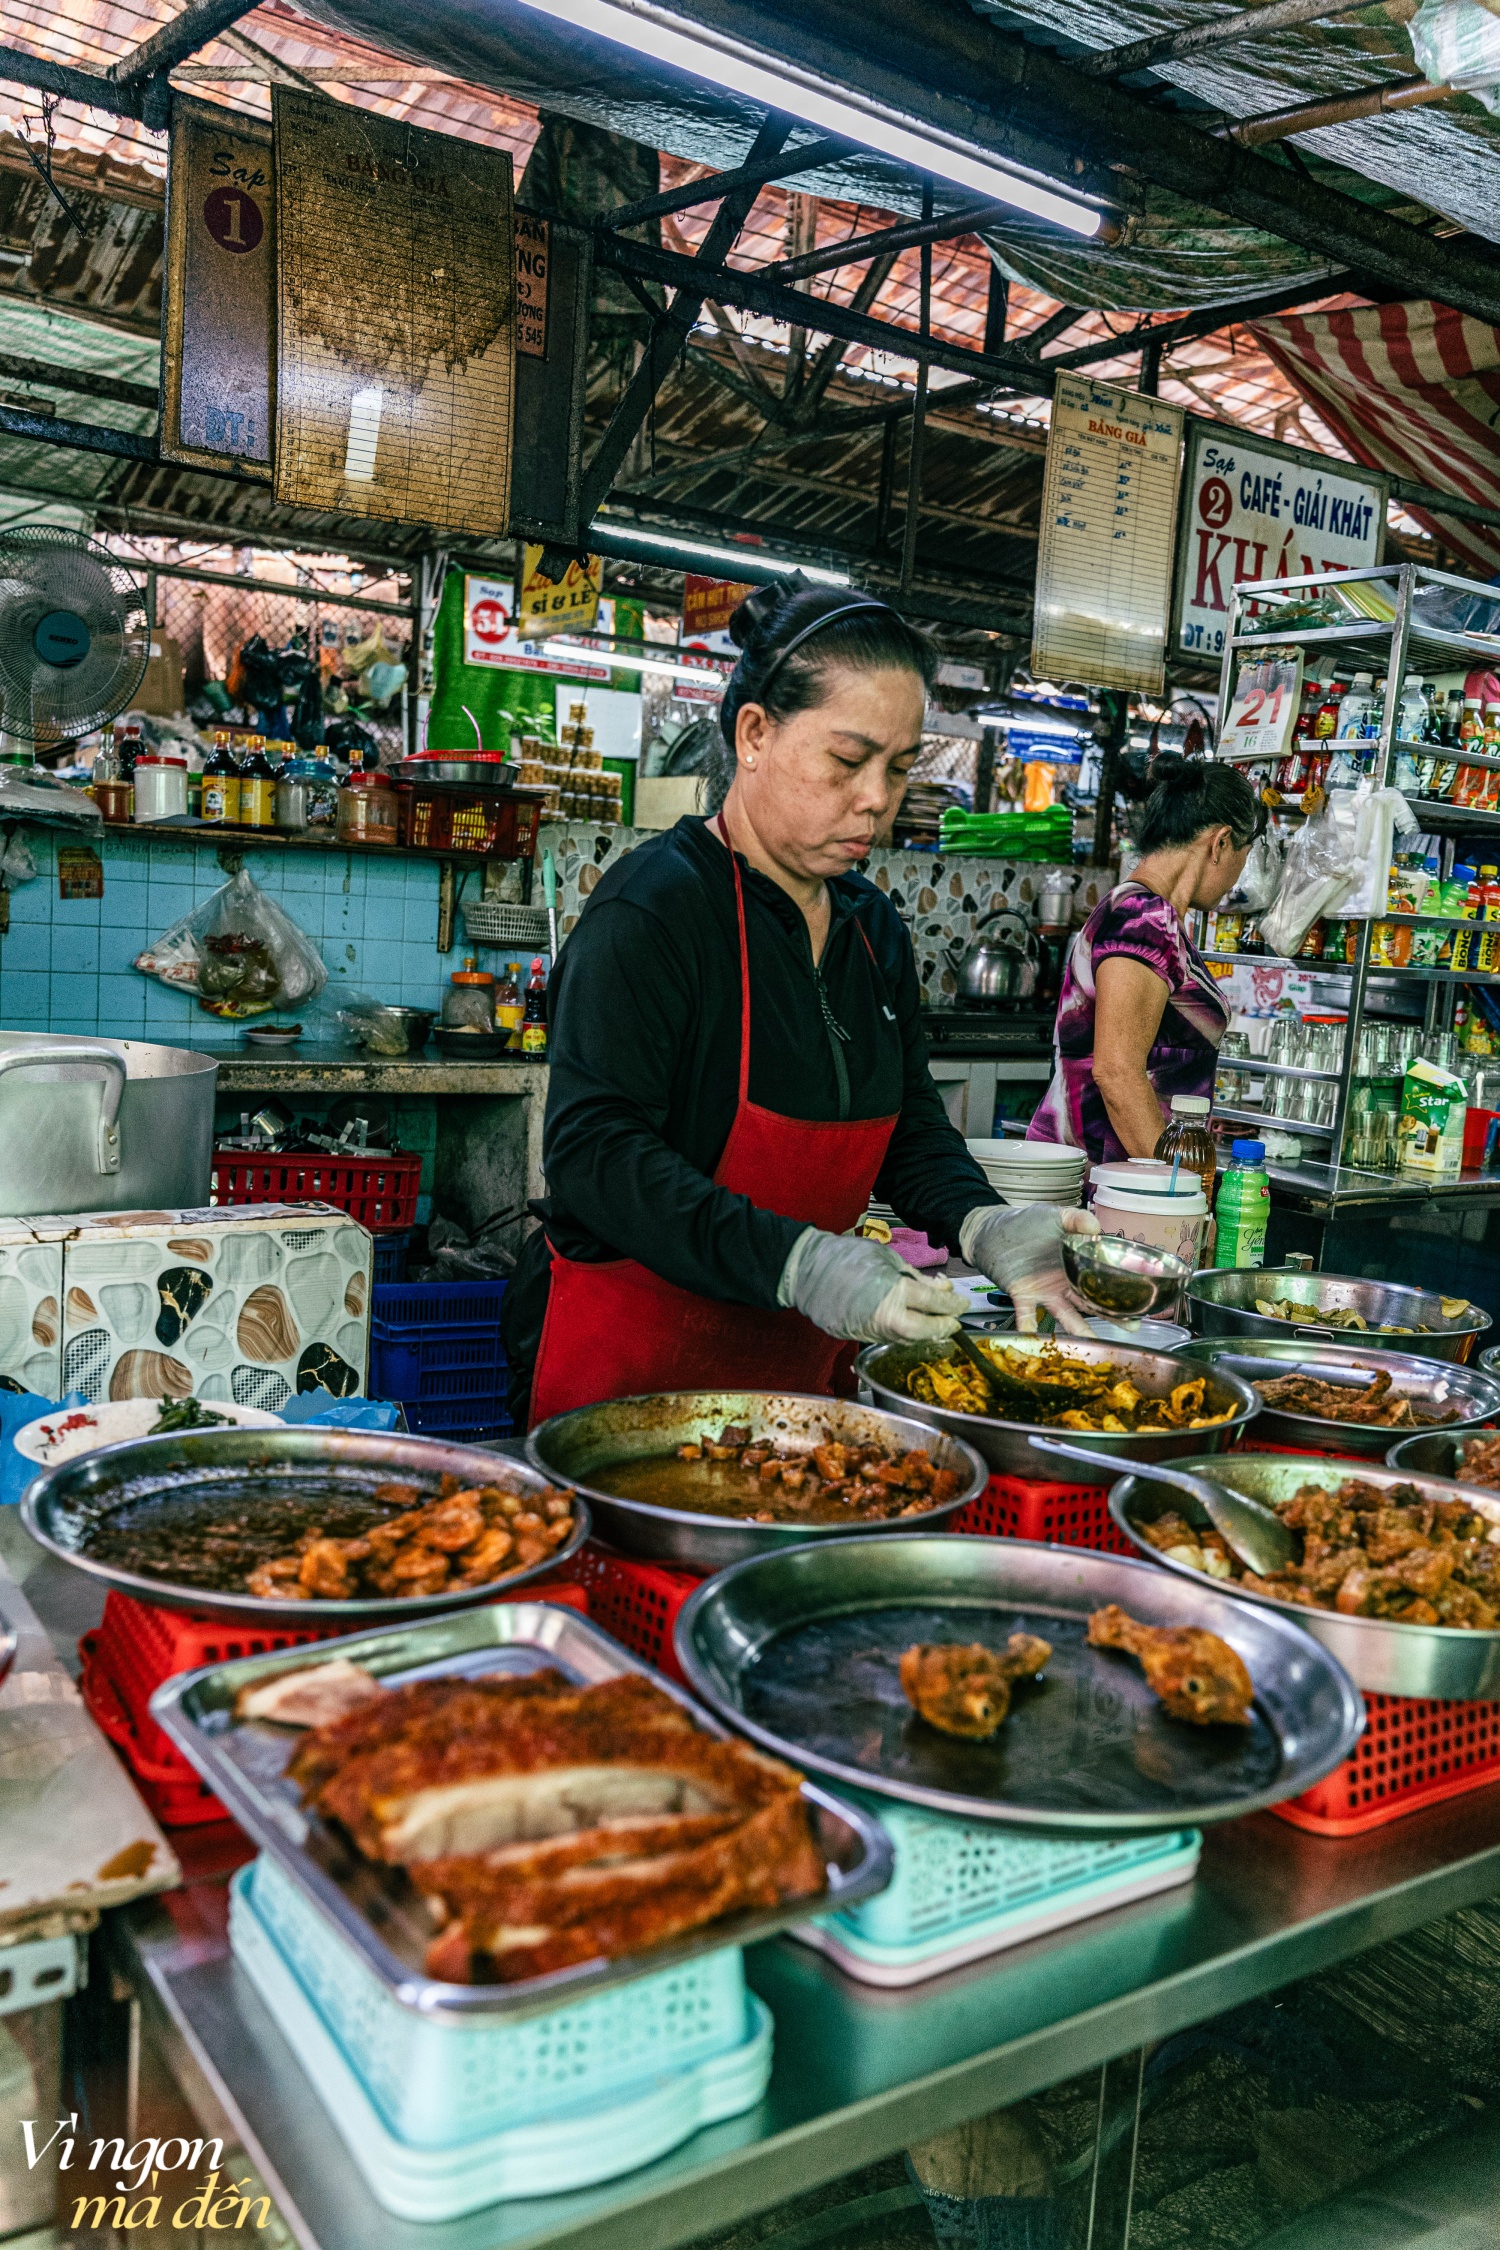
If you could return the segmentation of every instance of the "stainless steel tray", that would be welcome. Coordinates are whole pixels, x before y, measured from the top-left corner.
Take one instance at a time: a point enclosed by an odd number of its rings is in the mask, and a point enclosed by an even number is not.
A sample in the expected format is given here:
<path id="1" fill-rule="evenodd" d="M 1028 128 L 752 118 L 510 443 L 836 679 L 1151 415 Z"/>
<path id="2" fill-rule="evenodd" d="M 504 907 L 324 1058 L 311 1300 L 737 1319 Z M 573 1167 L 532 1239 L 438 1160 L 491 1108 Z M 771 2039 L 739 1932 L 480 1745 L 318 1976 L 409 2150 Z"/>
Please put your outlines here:
<path id="1" fill-rule="evenodd" d="M 1319 1319 L 1326 1310 L 1356 1310 L 1376 1329 L 1385 1325 L 1408 1331 L 1400 1335 L 1371 1334 L 1368 1340 L 1377 1347 L 1393 1346 L 1419 1357 L 1468 1362 L 1478 1340 L 1492 1325 L 1490 1314 L 1471 1304 L 1463 1313 L 1449 1318 L 1442 1313 L 1440 1296 L 1411 1287 L 1358 1276 L 1341 1276 L 1290 1268 L 1202 1269 L 1188 1282 L 1184 1300 L 1186 1316 L 1199 1334 L 1253 1336 L 1293 1341 L 1310 1337 L 1343 1343 L 1351 1340 L 1351 1331 Z M 1255 1312 L 1256 1297 L 1290 1301 L 1306 1308 L 1306 1319 L 1293 1322 Z"/>
<path id="2" fill-rule="evenodd" d="M 820 1544 L 856 1536 L 889 1536 L 942 1525 L 984 1489 L 988 1470 L 972 1446 L 951 1435 L 936 1441 L 914 1401 L 895 1413 L 838 1398 L 759 1391 L 699 1391 L 613 1399 L 553 1417 L 530 1432 L 527 1456 L 546 1477 L 584 1492 L 600 1536 L 628 1555 L 667 1562 L 707 1575 L 755 1554 L 811 1542 Z M 595 1470 L 634 1458 L 672 1455 L 678 1445 L 714 1436 L 726 1425 L 748 1424 L 756 1435 L 809 1446 L 830 1438 L 879 1443 L 898 1451 L 925 1448 L 938 1467 L 956 1470 L 962 1482 L 955 1498 L 915 1518 L 830 1524 L 786 1522 L 767 1524 L 657 1506 L 609 1494 L 590 1481 Z"/>
<path id="3" fill-rule="evenodd" d="M 931 1407 L 911 1397 L 904 1385 L 910 1370 L 921 1362 L 954 1357 L 953 1348 L 942 1344 L 905 1344 L 868 1347 L 858 1358 L 855 1368 L 878 1402 L 971 1445 L 994 1472 L 1032 1479 L 1055 1479 L 1064 1472 L 1031 1447 L 1032 1435 L 1063 1434 L 1127 1462 L 1169 1460 L 1227 1447 L 1237 1441 L 1260 1410 L 1260 1400 L 1249 1384 L 1230 1372 L 1211 1372 L 1206 1399 L 1210 1412 L 1233 1408 L 1230 1420 L 1209 1430 L 1127 1434 L 1058 1432 L 1043 1424 L 1024 1423 Z M 1079 1337 L 1007 1336 L 1006 1345 L 1041 1353 L 1057 1344 L 1071 1357 L 1110 1363 L 1148 1395 L 1162 1397 L 1187 1378 L 1176 1354 Z M 1068 1483 L 1108 1485 L 1111 1474 L 1070 1463 L 1065 1471 Z"/>
<path id="4" fill-rule="evenodd" d="M 1130 1559 L 1016 1541 L 919 1537 L 793 1550 L 741 1564 L 697 1589 L 676 1624 L 677 1656 L 693 1687 L 736 1728 L 776 1753 L 844 1782 L 948 1815 L 1058 1833 L 1141 1834 L 1226 1820 L 1299 1794 L 1346 1757 L 1364 1725 L 1361 1700 L 1340 1666 L 1295 1622 L 1229 1599 L 1200 1578 L 1189 1586 Z M 1207 1626 L 1239 1650 L 1257 1688 L 1250 1728 L 1199 1728 L 1165 1718 L 1135 1659 L 1085 1645 L 1088 1613 L 1114 1601 L 1148 1624 Z M 899 1653 L 917 1641 L 981 1642 L 1001 1648 L 1013 1630 L 1039 1632 L 1055 1649 L 1040 1685 L 1018 1688 L 1011 1714 L 993 1743 L 964 1742 L 932 1730 L 909 1708 L 898 1680 Z"/>
<path id="5" fill-rule="evenodd" d="M 550 1666 L 587 1685 L 626 1673 L 643 1673 L 681 1701 L 710 1733 L 723 1737 L 728 1730 L 594 1626 L 569 1609 L 514 1602 L 212 1666 L 169 1680 L 152 1698 L 151 1713 L 255 1841 L 299 1883 L 396 2000 L 427 2015 L 458 2021 L 538 2014 L 609 1985 L 650 1974 L 697 1955 L 773 1935 L 814 1912 L 837 1911 L 885 1889 L 892 1870 L 892 1847 L 877 1821 L 810 1784 L 803 1784 L 812 1828 L 828 1869 L 829 1889 L 823 1902 L 800 1900 L 780 1909 L 728 1916 L 679 1940 L 618 1960 L 598 1960 L 514 1985 L 459 1985 L 431 1979 L 422 1965 L 433 1931 L 401 1870 L 366 1861 L 335 1826 L 303 1808 L 300 1792 L 284 1775 L 301 1730 L 233 1718 L 238 1691 L 257 1681 L 343 1657 L 393 1684 L 428 1677 L 527 1672 Z"/>
<path id="6" fill-rule="evenodd" d="M 1447 1428 L 1410 1434 L 1389 1447 L 1385 1455 L 1387 1465 L 1419 1479 L 1431 1476 L 1456 1480 L 1469 1486 L 1470 1490 L 1493 1499 L 1500 1495 L 1500 1488 L 1466 1480 L 1463 1463 L 1468 1449 L 1480 1437 L 1492 1437 L 1496 1433 Z"/>
<path id="7" fill-rule="evenodd" d="M 1341 1663 L 1362 1691 L 1444 1700 L 1500 1696 L 1500 1634 L 1343 1616 L 1336 1612 L 1287 1603 L 1221 1581 L 1226 1597 L 1240 1605 L 1294 1619 Z M 1449 1479 L 1361 1461 L 1344 1462 L 1325 1456 L 1258 1456 L 1249 1452 L 1190 1463 L 1235 1489 L 1271 1503 L 1290 1498 L 1302 1484 L 1313 1483 L 1331 1490 L 1349 1477 L 1380 1486 L 1413 1485 L 1426 1497 L 1465 1500 L 1500 1524 L 1500 1497 Z M 1143 1540 L 1136 1526 L 1170 1508 L 1194 1524 L 1207 1525 L 1207 1517 L 1187 1494 L 1156 1482 L 1145 1472 L 1122 1479 L 1110 1489 L 1110 1512 L 1123 1530 L 1159 1570 L 1201 1589 L 1208 1581 L 1188 1566 L 1174 1562 Z M 1434 1440 L 1426 1435 L 1410 1443 L 1429 1444 Z"/>
<path id="8" fill-rule="evenodd" d="M 1455 1411 L 1459 1419 L 1442 1425 L 1444 1434 L 1471 1429 L 1500 1415 L 1500 1380 L 1452 1362 L 1360 1345 L 1259 1337 L 1202 1337 L 1182 1346 L 1177 1355 L 1237 1374 L 1251 1384 L 1295 1373 L 1360 1390 L 1380 1372 L 1390 1373 L 1392 1388 L 1433 1413 Z M 1383 1460 L 1397 1433 L 1393 1429 L 1295 1413 L 1264 1402 L 1250 1442 L 1311 1448 L 1335 1443 L 1341 1454 Z"/>
<path id="9" fill-rule="evenodd" d="M 423 1437 L 306 1427 L 205 1430 L 131 1441 L 98 1450 L 44 1472 L 27 1487 L 21 1502 L 21 1518 L 30 1535 L 56 1556 L 104 1584 L 151 1604 L 190 1609 L 260 1627 L 354 1627 L 383 1620 L 422 1617 L 493 1600 L 552 1572 L 582 1545 L 590 1530 L 587 1506 L 576 1504 L 573 1536 L 544 1561 L 479 1587 L 400 1600 L 378 1597 L 344 1601 L 261 1597 L 174 1583 L 89 1557 L 82 1544 L 102 1519 L 126 1507 L 166 1511 L 214 1495 L 227 1513 L 255 1495 L 288 1486 L 367 1495 L 382 1481 L 411 1481 L 436 1498 L 443 1474 L 453 1474 L 465 1485 L 490 1485 L 519 1493 L 540 1491 L 548 1481 L 524 1464 L 480 1449 Z"/>

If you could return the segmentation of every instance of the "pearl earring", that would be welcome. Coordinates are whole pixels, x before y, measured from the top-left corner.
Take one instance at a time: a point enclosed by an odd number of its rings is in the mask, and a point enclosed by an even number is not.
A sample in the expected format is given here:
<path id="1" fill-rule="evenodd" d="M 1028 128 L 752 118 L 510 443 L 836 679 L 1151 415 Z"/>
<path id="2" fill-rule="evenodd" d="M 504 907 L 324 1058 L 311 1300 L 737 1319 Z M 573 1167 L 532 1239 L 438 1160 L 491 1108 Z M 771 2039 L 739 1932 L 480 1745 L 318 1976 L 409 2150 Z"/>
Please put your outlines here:
<path id="1" fill-rule="evenodd" d="M 753 767 L 755 760 L 753 754 L 747 754 L 745 761 L 747 767 Z"/>

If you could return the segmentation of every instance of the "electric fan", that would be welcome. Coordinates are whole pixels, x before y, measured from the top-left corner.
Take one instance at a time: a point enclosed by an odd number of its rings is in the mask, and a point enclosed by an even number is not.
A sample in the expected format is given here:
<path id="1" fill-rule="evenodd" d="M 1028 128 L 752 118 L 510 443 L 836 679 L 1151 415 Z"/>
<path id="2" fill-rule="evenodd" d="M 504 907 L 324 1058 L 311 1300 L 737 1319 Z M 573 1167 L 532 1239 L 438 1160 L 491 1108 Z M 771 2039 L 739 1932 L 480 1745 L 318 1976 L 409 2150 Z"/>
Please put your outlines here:
<path id="1" fill-rule="evenodd" d="M 151 648 L 146 588 L 127 565 L 79 532 L 40 526 L 22 526 L 0 532 L 0 730 L 24 742 L 53 747 L 100 728 L 132 702 L 144 676 Z"/>

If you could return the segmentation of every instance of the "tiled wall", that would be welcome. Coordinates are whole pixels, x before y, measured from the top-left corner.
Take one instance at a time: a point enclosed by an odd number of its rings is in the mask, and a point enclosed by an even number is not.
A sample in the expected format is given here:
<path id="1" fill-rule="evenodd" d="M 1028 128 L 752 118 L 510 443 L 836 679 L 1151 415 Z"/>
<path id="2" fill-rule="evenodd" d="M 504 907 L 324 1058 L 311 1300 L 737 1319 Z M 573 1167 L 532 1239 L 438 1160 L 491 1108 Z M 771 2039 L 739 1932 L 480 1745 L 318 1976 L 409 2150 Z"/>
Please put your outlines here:
<path id="1" fill-rule="evenodd" d="M 11 891 L 9 934 L 0 939 L 0 1028 L 180 1039 L 232 1038 L 232 1029 L 201 1011 L 194 999 L 134 970 L 135 955 L 227 880 L 212 849 L 106 830 L 94 839 L 104 868 L 104 896 L 97 900 L 59 899 L 53 833 L 32 828 L 23 832 L 38 864 L 38 877 Z M 311 1031 L 338 1032 L 330 1013 L 340 994 L 364 993 L 391 1003 L 435 1007 L 466 946 L 460 916 L 454 950 L 446 957 L 436 951 L 439 870 L 436 860 L 249 847 L 243 853 L 248 872 L 316 944 L 330 973 L 319 1007 L 297 1011 Z M 891 896 L 911 926 L 923 985 L 935 1002 L 954 989 L 943 949 L 970 934 L 976 917 L 1004 900 L 1005 886 L 1035 882 L 1041 871 L 1014 863 L 883 850 L 872 855 L 868 873 Z M 566 934 L 607 863 L 646 839 L 645 831 L 566 822 L 543 831 L 558 864 L 560 924 Z"/>

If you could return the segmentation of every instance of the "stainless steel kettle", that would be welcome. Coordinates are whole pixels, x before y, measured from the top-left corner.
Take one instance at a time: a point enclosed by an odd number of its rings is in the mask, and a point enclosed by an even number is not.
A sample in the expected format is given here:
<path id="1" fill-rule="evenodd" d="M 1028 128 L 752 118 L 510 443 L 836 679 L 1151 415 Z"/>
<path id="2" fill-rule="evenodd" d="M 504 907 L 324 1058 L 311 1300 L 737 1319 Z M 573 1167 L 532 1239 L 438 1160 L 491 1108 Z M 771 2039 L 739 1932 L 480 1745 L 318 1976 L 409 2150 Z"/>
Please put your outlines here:
<path id="1" fill-rule="evenodd" d="M 1036 993 L 1042 961 L 1036 937 L 1022 916 L 1009 908 L 999 908 L 981 917 L 966 948 L 960 953 L 956 944 L 946 950 L 957 979 L 957 997 L 960 1004 L 981 1005 L 1028 1000 Z"/>

